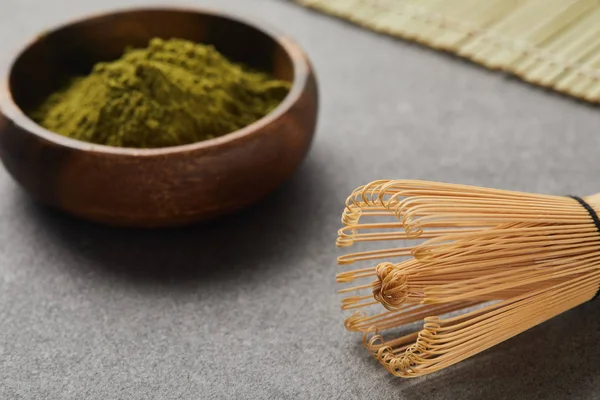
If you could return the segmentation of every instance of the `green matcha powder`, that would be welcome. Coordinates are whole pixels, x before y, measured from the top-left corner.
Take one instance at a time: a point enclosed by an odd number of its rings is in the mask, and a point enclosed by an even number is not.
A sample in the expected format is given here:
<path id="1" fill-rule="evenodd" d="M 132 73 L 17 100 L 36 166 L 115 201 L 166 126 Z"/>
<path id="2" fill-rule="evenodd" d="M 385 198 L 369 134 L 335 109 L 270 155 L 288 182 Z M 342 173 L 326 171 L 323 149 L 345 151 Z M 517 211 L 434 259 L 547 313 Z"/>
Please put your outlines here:
<path id="1" fill-rule="evenodd" d="M 188 144 L 224 135 L 248 125 L 266 115 L 280 103 L 289 91 L 290 83 L 273 79 L 263 73 L 252 71 L 243 65 L 232 63 L 212 47 L 178 39 L 165 40 L 152 39 L 147 49 L 127 49 L 122 57 L 116 61 L 97 64 L 89 76 L 73 78 L 67 86 L 51 96 L 36 110 L 29 115 L 38 123 L 47 129 L 68 137 L 94 143 L 122 147 L 151 148 Z"/>

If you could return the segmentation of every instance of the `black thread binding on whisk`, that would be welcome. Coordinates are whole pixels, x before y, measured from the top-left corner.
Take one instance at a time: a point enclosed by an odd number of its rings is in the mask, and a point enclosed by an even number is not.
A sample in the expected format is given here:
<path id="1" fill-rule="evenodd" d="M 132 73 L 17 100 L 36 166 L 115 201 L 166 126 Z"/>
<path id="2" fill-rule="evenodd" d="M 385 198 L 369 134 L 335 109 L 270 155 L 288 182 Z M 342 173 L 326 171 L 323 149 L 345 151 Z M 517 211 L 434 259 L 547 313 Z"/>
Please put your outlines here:
<path id="1" fill-rule="evenodd" d="M 589 214 L 592 218 L 596 228 L 600 234 L 600 219 L 594 209 L 587 203 L 581 198 L 577 196 L 568 196 L 570 197 L 577 201 L 582 207 L 584 207 Z M 597 299 L 600 295 L 600 287 L 599 289 L 591 300 L 593 300 Z"/>

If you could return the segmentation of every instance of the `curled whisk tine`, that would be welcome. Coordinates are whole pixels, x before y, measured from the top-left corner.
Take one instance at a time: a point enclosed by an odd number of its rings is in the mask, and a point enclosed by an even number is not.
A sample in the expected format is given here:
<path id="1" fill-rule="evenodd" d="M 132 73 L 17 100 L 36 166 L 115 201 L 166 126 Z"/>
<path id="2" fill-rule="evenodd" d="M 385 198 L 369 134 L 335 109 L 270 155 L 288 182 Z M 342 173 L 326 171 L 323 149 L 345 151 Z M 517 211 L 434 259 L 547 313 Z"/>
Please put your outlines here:
<path id="1" fill-rule="evenodd" d="M 363 334 L 362 344 L 367 348 L 368 348 L 370 342 L 376 337 L 378 337 L 381 341 L 383 344 L 383 337 L 380 336 L 377 328 L 373 326 L 366 329 Z"/>
<path id="2" fill-rule="evenodd" d="M 357 225 L 362 214 L 362 210 L 368 205 L 361 201 L 362 193 L 364 186 L 361 186 L 353 191 L 351 195 L 347 197 L 345 204 L 345 208 L 342 217 L 342 224 L 348 226 Z"/>
<path id="3" fill-rule="evenodd" d="M 352 271 L 348 271 L 346 272 L 339 273 L 336 275 L 336 279 L 337 283 L 348 283 L 353 282 L 356 278 L 355 279 L 355 275 Z"/>
<path id="4" fill-rule="evenodd" d="M 381 348 L 377 355 L 377 359 L 384 367 L 387 370 L 395 376 L 408 377 L 417 376 L 419 367 L 427 361 L 422 355 L 426 353 L 426 349 L 420 344 L 416 343 L 407 348 L 404 353 L 400 355 L 396 355 L 390 346 L 385 346 Z"/>
<path id="5" fill-rule="evenodd" d="M 378 303 L 370 295 L 366 295 L 364 296 L 355 296 L 349 297 L 343 300 L 349 300 L 344 303 L 342 300 L 342 309 L 347 310 L 362 308 L 373 305 Z"/>
<path id="6" fill-rule="evenodd" d="M 339 247 L 351 247 L 354 243 L 354 239 L 358 232 L 353 226 L 348 226 L 341 228 L 338 232 L 338 237 L 335 244 Z"/>
<path id="7" fill-rule="evenodd" d="M 440 324 L 441 320 L 438 316 L 431 316 L 424 318 L 424 322 L 423 329 L 430 333 L 430 334 L 435 335 L 440 328 L 441 328 Z"/>
<path id="8" fill-rule="evenodd" d="M 342 224 L 348 226 L 352 226 L 357 225 L 359 221 L 362 214 L 362 210 L 360 206 L 352 205 L 347 207 L 346 207 L 342 215 L 342 219 L 341 220 Z"/>
<path id="9" fill-rule="evenodd" d="M 384 180 L 372 182 L 366 185 L 360 186 L 354 190 L 350 196 L 346 200 L 346 206 L 342 218 L 342 223 L 348 226 L 357 225 L 362 215 L 362 211 L 371 207 L 377 206 L 377 200 L 378 189 L 382 183 L 388 182 Z"/>
<path id="10" fill-rule="evenodd" d="M 345 319 L 344 324 L 345 328 L 349 331 L 359 331 L 359 326 L 367 317 L 367 316 L 364 312 L 360 311 L 355 311 L 353 314 Z"/>
<path id="11" fill-rule="evenodd" d="M 361 192 L 361 198 L 364 203 L 370 206 L 372 206 L 376 203 L 373 202 L 374 190 L 375 192 L 378 185 L 377 182 L 371 182 L 371 183 L 365 186 Z"/>
<path id="12" fill-rule="evenodd" d="M 419 375 L 418 370 L 419 367 L 427 361 L 422 355 L 426 350 L 421 344 L 416 344 L 413 346 L 409 347 L 403 355 L 399 357 L 395 357 L 389 364 L 388 371 L 397 376 L 410 377 L 414 377 Z"/>
<path id="13" fill-rule="evenodd" d="M 399 189 L 397 188 L 398 184 L 398 181 L 387 181 L 378 188 L 377 204 L 383 207 L 389 208 L 388 206 L 390 199 L 394 197 Z"/>
<path id="14" fill-rule="evenodd" d="M 387 369 L 389 365 L 396 357 L 393 352 L 393 348 L 390 346 L 382 346 L 378 348 L 376 353 L 372 351 L 372 354 L 377 358 L 380 363 L 386 367 L 386 369 Z"/>
<path id="15" fill-rule="evenodd" d="M 409 220 L 407 223 L 404 223 L 405 227 L 405 231 L 408 238 L 415 239 L 417 239 L 422 236 L 423 232 L 423 227 L 419 226 L 414 222 Z"/>
<path id="16" fill-rule="evenodd" d="M 422 231 L 422 229 L 418 222 L 419 222 L 419 206 L 414 206 L 416 207 L 411 207 L 406 209 L 402 214 L 402 222 L 405 228 L 405 230 L 410 237 L 418 237 Z"/>
<path id="17" fill-rule="evenodd" d="M 351 296 L 344 298 L 342 301 L 342 306 L 341 308 L 346 310 L 356 308 L 357 305 L 359 305 L 360 301 L 363 300 L 363 296 Z"/>
<path id="18" fill-rule="evenodd" d="M 366 349 L 376 358 L 380 348 L 384 347 L 385 342 L 384 338 L 378 333 L 376 329 L 366 332 L 363 336 L 363 344 Z"/>
<path id="19" fill-rule="evenodd" d="M 381 192 L 381 188 L 389 181 L 385 180 L 378 180 L 370 183 L 364 186 L 361 192 L 362 196 L 362 201 L 370 206 L 374 206 L 378 205 L 379 201 L 378 200 Z"/>
<path id="20" fill-rule="evenodd" d="M 406 233 L 409 238 L 417 238 L 421 236 L 422 232 L 422 228 L 419 227 L 414 223 L 415 213 L 411 211 L 416 207 L 411 203 L 419 203 L 420 199 L 419 198 L 405 197 L 405 192 L 399 192 L 391 196 L 386 205 L 387 207 L 401 222 L 404 227 Z"/>
<path id="21" fill-rule="evenodd" d="M 399 216 L 405 213 L 412 205 L 412 203 L 418 203 L 422 199 L 419 197 L 409 196 L 404 192 L 400 192 L 394 197 L 402 197 L 402 199 L 396 201 L 390 205 L 394 207 L 395 212 Z"/>
<path id="22" fill-rule="evenodd" d="M 402 215 L 402 209 L 399 207 L 405 199 L 403 192 L 397 192 L 392 195 L 385 201 L 384 206 L 389 210 L 401 221 Z"/>
<path id="23" fill-rule="evenodd" d="M 361 198 L 362 192 L 364 189 L 366 185 L 362 185 L 355 189 L 347 198 L 345 203 L 346 207 L 349 207 L 353 205 L 358 207 L 360 203 L 359 199 Z"/>
<path id="24" fill-rule="evenodd" d="M 336 275 L 336 279 L 338 283 L 349 283 L 354 281 L 358 279 L 368 277 L 376 274 L 375 268 L 366 268 L 368 269 L 348 271 L 341 272 Z"/>

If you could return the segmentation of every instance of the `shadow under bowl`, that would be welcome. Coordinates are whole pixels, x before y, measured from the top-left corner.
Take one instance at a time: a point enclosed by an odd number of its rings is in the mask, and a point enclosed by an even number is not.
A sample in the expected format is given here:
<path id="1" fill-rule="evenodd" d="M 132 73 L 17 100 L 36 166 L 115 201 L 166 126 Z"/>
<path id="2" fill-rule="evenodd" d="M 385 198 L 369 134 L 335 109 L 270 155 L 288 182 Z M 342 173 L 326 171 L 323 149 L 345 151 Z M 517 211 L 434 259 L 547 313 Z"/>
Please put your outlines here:
<path id="1" fill-rule="evenodd" d="M 31 197 L 42 203 L 88 220 L 115 226 L 144 227 L 163 227 L 189 224 L 237 211 L 259 200 L 274 190 L 294 172 L 309 150 L 315 130 L 318 104 L 317 83 L 308 58 L 293 41 L 264 27 L 217 12 L 170 8 L 145 8 L 118 11 L 75 21 L 34 38 L 5 68 L 0 86 L 0 157 L 6 169 Z M 87 74 L 95 63 L 117 59 L 127 46 L 145 47 L 154 36 L 165 39 L 180 38 L 212 45 L 230 59 L 270 73 L 277 78 L 292 82 L 292 88 L 281 104 L 267 116 L 244 128 L 220 137 L 188 145 L 151 149 L 118 148 L 74 140 L 44 129 L 26 116 L 49 95 L 61 87 L 70 76 Z"/>

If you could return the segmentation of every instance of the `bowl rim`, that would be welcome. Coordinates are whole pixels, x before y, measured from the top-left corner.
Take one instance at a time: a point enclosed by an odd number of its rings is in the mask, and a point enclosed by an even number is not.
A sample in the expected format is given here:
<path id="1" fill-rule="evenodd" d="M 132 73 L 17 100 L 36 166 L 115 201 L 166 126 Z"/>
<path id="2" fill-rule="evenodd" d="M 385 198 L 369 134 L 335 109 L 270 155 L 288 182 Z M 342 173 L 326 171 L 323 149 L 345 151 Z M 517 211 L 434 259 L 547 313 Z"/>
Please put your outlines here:
<path id="1" fill-rule="evenodd" d="M 82 151 L 112 155 L 135 156 L 157 156 L 215 148 L 251 136 L 272 123 L 290 110 L 302 95 L 311 71 L 310 62 L 306 54 L 295 41 L 263 21 L 251 21 L 246 17 L 242 17 L 229 11 L 203 7 L 152 5 L 147 6 L 115 8 L 107 11 L 84 15 L 55 25 L 24 42 L 14 56 L 0 67 L 0 112 L 18 126 L 32 134 L 56 145 Z M 291 88 L 283 100 L 271 112 L 245 127 L 218 137 L 183 145 L 155 148 L 117 147 L 87 142 L 67 137 L 44 128 L 33 121 L 15 102 L 10 87 L 10 78 L 17 60 L 44 35 L 48 35 L 67 27 L 88 21 L 118 15 L 146 11 L 174 11 L 209 15 L 227 19 L 246 25 L 268 36 L 284 50 L 291 62 L 293 70 L 293 78 Z"/>

